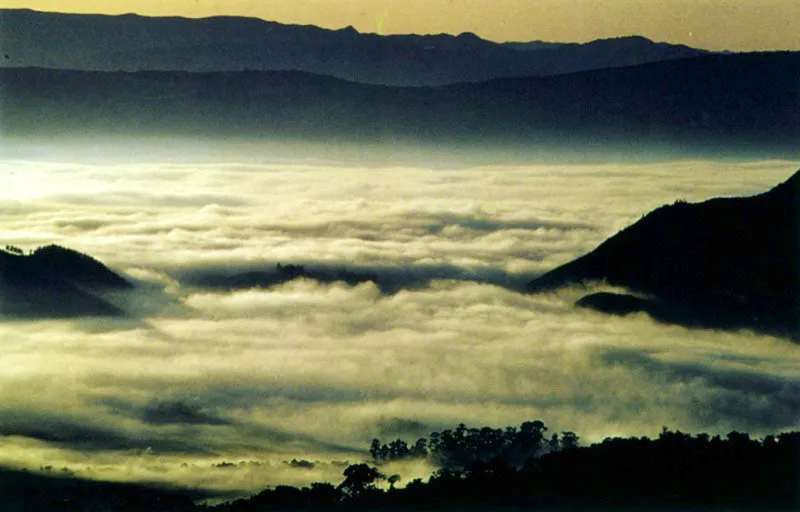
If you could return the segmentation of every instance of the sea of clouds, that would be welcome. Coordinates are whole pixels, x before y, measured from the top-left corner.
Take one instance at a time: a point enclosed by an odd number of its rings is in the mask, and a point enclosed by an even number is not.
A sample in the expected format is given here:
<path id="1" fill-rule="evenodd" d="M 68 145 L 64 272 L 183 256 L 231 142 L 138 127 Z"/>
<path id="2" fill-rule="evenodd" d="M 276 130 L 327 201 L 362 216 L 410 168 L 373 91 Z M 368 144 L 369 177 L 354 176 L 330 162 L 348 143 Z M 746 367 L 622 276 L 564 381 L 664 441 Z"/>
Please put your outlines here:
<path id="1" fill-rule="evenodd" d="M 604 239 L 661 204 L 764 192 L 793 174 L 797 163 L 688 161 L 642 164 L 491 166 L 452 169 L 347 165 L 324 161 L 263 163 L 59 162 L 14 157 L 0 161 L 0 223 L 3 243 L 30 249 L 53 242 L 90 254 L 138 284 L 130 297 L 111 297 L 131 314 L 122 320 L 4 321 L 0 322 L 0 466 L 37 469 L 45 465 L 89 478 L 154 482 L 247 494 L 269 485 L 341 480 L 345 464 L 365 460 L 371 438 L 411 440 L 459 424 L 502 427 L 541 418 L 553 432 L 574 430 L 585 443 L 616 435 L 656 436 L 663 426 L 690 432 L 726 433 L 734 429 L 761 435 L 800 428 L 800 349 L 788 340 L 747 332 L 721 332 L 658 324 L 644 314 L 618 318 L 572 307 L 585 290 L 571 289 L 534 296 L 519 293 L 530 279 L 593 249 Z M 370 282 L 354 285 L 298 280 L 271 287 L 230 289 L 204 285 L 204 277 L 273 270 L 277 263 L 362 272 L 395 283 L 390 292 Z M 431 467 L 420 463 L 385 470 L 409 479 L 429 474 Z"/>

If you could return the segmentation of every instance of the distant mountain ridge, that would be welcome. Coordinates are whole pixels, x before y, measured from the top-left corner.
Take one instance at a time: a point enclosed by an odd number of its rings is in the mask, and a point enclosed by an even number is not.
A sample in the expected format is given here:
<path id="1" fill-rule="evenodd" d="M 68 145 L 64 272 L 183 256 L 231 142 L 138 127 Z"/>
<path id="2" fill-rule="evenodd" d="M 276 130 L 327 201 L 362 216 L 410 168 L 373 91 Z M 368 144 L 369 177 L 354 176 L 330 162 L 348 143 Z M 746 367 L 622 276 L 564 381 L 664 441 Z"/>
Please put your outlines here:
<path id="1" fill-rule="evenodd" d="M 572 284 L 600 281 L 646 295 L 637 297 L 606 293 L 591 295 L 579 301 L 580 305 L 611 313 L 623 314 L 634 311 L 644 311 L 661 320 L 683 324 L 727 328 L 746 328 L 788 335 L 800 341 L 800 170 L 791 177 L 766 193 L 750 197 L 718 198 L 695 204 L 680 202 L 660 207 L 610 238 L 588 254 L 553 270 L 528 284 L 528 292 L 536 293 Z"/>
<path id="2" fill-rule="evenodd" d="M 103 291 L 131 290 L 133 285 L 90 256 L 55 245 L 50 245 L 36 250 L 29 255 L 13 250 L 0 250 L 0 316 L 27 318 L 58 318 L 84 316 L 123 316 L 123 311 L 100 297 Z"/>
<path id="3" fill-rule="evenodd" d="M 154 135 L 178 135 L 261 139 L 447 145 L 492 148 L 516 147 L 537 152 L 551 147 L 572 152 L 610 151 L 620 155 L 637 153 L 670 156 L 670 152 L 700 156 L 733 154 L 760 157 L 794 158 L 800 155 L 800 51 L 757 54 L 716 55 L 548 77 L 512 78 L 434 88 L 405 88 L 368 85 L 300 72 L 247 72 L 203 73 L 167 72 L 112 73 L 10 68 L 0 69 L 0 128 L 4 135 Z"/>
<path id="4" fill-rule="evenodd" d="M 363 34 L 350 27 L 339 30 L 328 30 L 313 26 L 288 25 L 251 18 L 223 16 L 198 19 L 171 17 L 147 17 L 130 14 L 118 16 L 39 12 L 25 9 L 0 9 L 0 65 L 6 67 L 35 67 L 97 71 L 135 71 L 148 70 L 205 72 L 255 70 L 299 70 L 364 83 L 403 86 L 429 86 L 482 81 L 501 77 L 553 75 L 601 68 L 620 67 L 703 55 L 709 52 L 684 46 L 653 42 L 641 37 L 626 37 L 575 44 L 533 42 L 527 43 L 494 43 L 470 33 L 456 35 L 391 35 Z"/>

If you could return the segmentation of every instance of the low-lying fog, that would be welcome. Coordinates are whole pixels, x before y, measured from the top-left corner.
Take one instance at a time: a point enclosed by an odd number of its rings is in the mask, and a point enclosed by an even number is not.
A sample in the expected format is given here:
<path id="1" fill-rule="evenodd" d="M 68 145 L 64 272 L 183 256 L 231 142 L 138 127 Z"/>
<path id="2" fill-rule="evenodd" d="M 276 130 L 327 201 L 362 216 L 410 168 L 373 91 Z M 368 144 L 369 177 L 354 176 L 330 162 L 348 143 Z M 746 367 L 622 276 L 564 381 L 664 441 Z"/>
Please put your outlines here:
<path id="1" fill-rule="evenodd" d="M 492 166 L 446 170 L 309 163 L 60 163 L 18 156 L 0 161 L 0 208 L 3 243 L 30 249 L 53 242 L 90 254 L 139 285 L 125 305 L 130 320 L 2 321 L 0 331 L 0 465 L 35 469 L 48 465 L 90 478 L 159 482 L 248 493 L 270 485 L 342 480 L 343 463 L 363 460 L 372 437 L 413 439 L 456 424 L 503 426 L 541 418 L 553 432 L 572 429 L 585 443 L 616 435 L 657 435 L 663 426 L 690 432 L 726 433 L 735 429 L 757 435 L 800 428 L 800 350 L 788 340 L 743 332 L 717 332 L 662 325 L 640 314 L 620 319 L 573 308 L 579 289 L 531 297 L 518 292 L 530 278 L 592 249 L 604 239 L 662 203 L 764 192 L 793 174 L 796 162 L 679 162 L 647 164 Z M 200 286 L 198 277 L 274 269 L 278 262 L 390 275 L 400 286 L 387 294 L 370 282 L 354 286 L 299 280 L 274 287 L 232 290 Z M 419 465 L 395 469 L 406 482 L 431 470 Z"/>

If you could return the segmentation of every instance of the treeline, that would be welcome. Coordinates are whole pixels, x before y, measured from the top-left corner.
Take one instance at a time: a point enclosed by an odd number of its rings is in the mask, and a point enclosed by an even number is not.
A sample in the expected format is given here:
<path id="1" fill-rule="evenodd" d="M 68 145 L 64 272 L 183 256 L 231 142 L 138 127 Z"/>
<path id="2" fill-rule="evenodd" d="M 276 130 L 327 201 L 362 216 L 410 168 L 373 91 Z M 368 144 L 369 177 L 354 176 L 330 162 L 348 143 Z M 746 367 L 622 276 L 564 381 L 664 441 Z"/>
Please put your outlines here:
<path id="1" fill-rule="evenodd" d="M 476 463 L 502 459 L 512 466 L 517 467 L 529 459 L 543 454 L 576 447 L 580 438 L 572 432 L 563 432 L 560 438 L 557 432 L 546 438 L 547 426 L 539 420 L 523 422 L 519 428 L 513 426 L 495 429 L 490 427 L 476 428 L 467 428 L 465 424 L 459 424 L 457 428 L 432 433 L 429 438 L 420 438 L 411 445 L 404 440 L 398 439 L 383 445 L 379 439 L 373 439 L 369 452 L 375 463 L 412 458 L 429 458 L 440 467 L 448 469 L 465 469 Z"/>
<path id="2" fill-rule="evenodd" d="M 443 460 L 467 464 L 461 468 L 445 467 L 434 473 L 427 482 L 417 479 L 400 488 L 394 488 L 401 475 L 387 476 L 368 464 L 353 464 L 344 471 L 344 481 L 338 485 L 318 483 L 300 489 L 284 486 L 266 490 L 256 496 L 209 508 L 221 512 L 245 512 L 298 509 L 425 508 L 449 509 L 465 506 L 491 507 L 566 508 L 592 506 L 613 507 L 639 507 L 744 508 L 782 510 L 796 510 L 800 502 L 800 431 L 754 440 L 744 433 L 732 432 L 725 437 L 700 434 L 695 436 L 665 429 L 658 438 L 610 438 L 588 447 L 564 446 L 564 433 L 557 448 L 541 437 L 538 444 L 529 440 L 546 431 L 542 422 L 531 422 L 518 429 L 503 429 L 500 443 L 497 429 L 468 429 L 462 426 L 432 436 L 424 442 L 429 455 L 447 454 Z M 391 459 L 392 446 L 373 442 L 373 458 L 383 462 L 384 446 L 390 451 L 385 459 Z M 533 454 L 520 465 L 517 458 L 524 452 L 525 442 Z M 495 440 L 493 447 L 480 445 L 477 440 Z M 394 442 L 395 453 L 403 452 L 402 444 Z M 465 455 L 468 446 L 477 449 L 476 453 Z M 389 482 L 389 490 L 379 487 L 381 481 Z M 408 458 L 418 443 L 408 449 Z"/>
<path id="3" fill-rule="evenodd" d="M 24 251 L 19 247 L 12 245 L 6 245 L 5 247 L 5 251 L 9 253 L 22 256 L 23 254 L 24 256 Z"/>

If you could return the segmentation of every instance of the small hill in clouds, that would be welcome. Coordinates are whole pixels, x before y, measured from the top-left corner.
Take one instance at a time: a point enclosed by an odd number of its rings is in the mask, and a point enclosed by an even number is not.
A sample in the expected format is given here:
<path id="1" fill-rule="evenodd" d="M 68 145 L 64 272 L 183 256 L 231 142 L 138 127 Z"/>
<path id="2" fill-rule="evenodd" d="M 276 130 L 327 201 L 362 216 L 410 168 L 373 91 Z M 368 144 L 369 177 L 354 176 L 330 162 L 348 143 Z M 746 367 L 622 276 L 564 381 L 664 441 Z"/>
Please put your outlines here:
<path id="1" fill-rule="evenodd" d="M 118 16 L 49 13 L 20 9 L 2 9 L 0 13 L 0 53 L 9 56 L 0 66 L 31 67 L 105 71 L 129 71 L 150 70 L 185 71 L 298 70 L 366 83 L 409 86 L 440 85 L 510 76 L 543 75 L 639 64 L 701 55 L 708 52 L 679 45 L 659 44 L 640 37 L 619 38 L 582 44 L 532 43 L 501 44 L 481 39 L 473 34 L 449 35 L 392 35 L 362 34 L 352 28 L 328 30 L 313 26 L 288 25 L 244 17 L 217 17 L 198 19 L 171 17 L 145 17 L 131 14 Z"/>
<path id="2" fill-rule="evenodd" d="M 357 272 L 343 268 L 336 269 L 332 268 L 308 268 L 304 265 L 289 264 L 285 265 L 278 263 L 273 270 L 259 270 L 235 273 L 230 275 L 219 274 L 202 275 L 191 280 L 197 285 L 231 290 L 255 288 L 267 288 L 283 284 L 296 279 L 305 279 L 325 284 L 336 283 L 342 283 L 352 286 L 362 283 L 371 282 L 379 284 L 379 278 L 367 272 Z"/>
<path id="3" fill-rule="evenodd" d="M 528 292 L 540 292 L 572 284 L 600 281 L 646 295 L 641 297 L 604 293 L 590 295 L 580 300 L 579 305 L 618 315 L 643 310 L 659 320 L 695 326 L 722 328 L 747 328 L 800 338 L 800 170 L 790 178 L 768 192 L 752 197 L 718 198 L 695 204 L 680 201 L 657 209 L 607 240 L 591 253 L 559 267 L 529 283 Z"/>
<path id="4" fill-rule="evenodd" d="M 56 245 L 49 245 L 35 250 L 30 256 L 31 263 L 43 271 L 60 277 L 81 286 L 99 289 L 128 289 L 133 286 L 124 279 L 110 270 L 100 262 L 88 255 Z"/>
<path id="5" fill-rule="evenodd" d="M 188 136 L 382 144 L 429 145 L 459 149 L 484 148 L 566 153 L 661 156 L 731 156 L 794 158 L 800 151 L 800 51 L 756 54 L 719 55 L 547 77 L 513 78 L 435 88 L 404 88 L 359 84 L 330 77 L 290 71 L 193 73 L 148 71 L 135 73 L 70 71 L 24 68 L 0 69 L 0 106 L 3 135 L 46 136 L 55 135 Z"/>
<path id="6" fill-rule="evenodd" d="M 55 245 L 35 249 L 30 255 L 21 254 L 17 248 L 9 247 L 0 253 L 0 316 L 27 318 L 63 318 L 85 316 L 122 316 L 124 312 L 101 297 L 103 292 L 133 289 L 132 285 L 98 261 L 86 255 Z"/>

